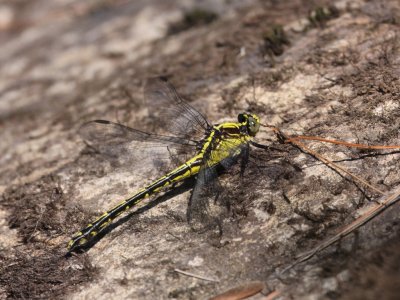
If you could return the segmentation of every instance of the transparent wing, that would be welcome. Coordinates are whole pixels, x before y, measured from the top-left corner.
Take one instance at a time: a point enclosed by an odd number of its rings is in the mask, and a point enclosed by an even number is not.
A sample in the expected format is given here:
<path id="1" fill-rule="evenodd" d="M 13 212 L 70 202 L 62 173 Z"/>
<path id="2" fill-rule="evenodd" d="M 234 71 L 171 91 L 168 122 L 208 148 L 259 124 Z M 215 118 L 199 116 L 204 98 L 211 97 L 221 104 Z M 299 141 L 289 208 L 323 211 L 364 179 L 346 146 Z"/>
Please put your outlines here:
<path id="1" fill-rule="evenodd" d="M 148 107 L 151 107 L 150 117 L 155 118 L 160 125 L 167 131 L 174 135 L 188 139 L 192 139 L 197 137 L 204 136 L 204 133 L 211 127 L 209 123 L 203 115 L 184 100 L 181 98 L 173 86 L 165 80 L 161 78 L 152 78 L 147 81 L 145 88 L 145 98 L 148 103 Z"/>
<path id="2" fill-rule="evenodd" d="M 188 219 L 189 223 L 193 229 L 202 231 L 217 227 L 222 231 L 222 219 L 227 216 L 229 212 L 231 204 L 228 199 L 227 194 L 230 190 L 220 182 L 218 176 L 222 173 L 230 172 L 232 166 L 240 162 L 240 166 L 243 171 L 248 159 L 248 151 L 249 147 L 247 143 L 242 144 L 238 146 L 237 143 L 230 143 L 225 141 L 223 147 L 218 147 L 218 149 L 210 151 L 209 155 L 204 157 L 202 165 L 198 174 L 196 183 L 189 202 L 188 213 Z M 222 154 L 225 155 L 227 150 L 231 154 L 217 164 L 214 163 Z"/>
<path id="3" fill-rule="evenodd" d="M 154 124 L 169 134 L 165 135 L 150 133 L 128 127 L 121 124 L 103 120 L 97 120 L 86 123 L 80 128 L 80 135 L 88 144 L 99 152 L 115 162 L 117 166 L 130 166 L 137 161 L 141 163 L 135 165 L 135 169 L 156 167 L 160 171 L 164 171 L 181 163 L 195 153 L 198 142 L 210 128 L 210 126 L 204 116 L 182 99 L 171 84 L 161 79 L 149 79 L 145 87 L 145 96 L 150 109 L 150 116 L 154 118 Z"/>
<path id="4" fill-rule="evenodd" d="M 175 157 L 188 155 L 195 150 L 196 144 L 195 142 L 174 136 L 168 136 L 164 135 L 152 134 L 125 126 L 121 124 L 103 120 L 95 120 L 84 124 L 80 129 L 79 133 L 84 140 L 92 147 L 101 153 L 112 159 L 116 160 L 122 165 L 130 165 L 134 162 L 148 163 L 153 162 L 158 169 L 164 164 L 168 164 L 169 168 L 169 161 L 173 161 Z M 181 163 L 178 160 L 176 164 Z M 150 166 L 146 165 L 147 169 Z"/>

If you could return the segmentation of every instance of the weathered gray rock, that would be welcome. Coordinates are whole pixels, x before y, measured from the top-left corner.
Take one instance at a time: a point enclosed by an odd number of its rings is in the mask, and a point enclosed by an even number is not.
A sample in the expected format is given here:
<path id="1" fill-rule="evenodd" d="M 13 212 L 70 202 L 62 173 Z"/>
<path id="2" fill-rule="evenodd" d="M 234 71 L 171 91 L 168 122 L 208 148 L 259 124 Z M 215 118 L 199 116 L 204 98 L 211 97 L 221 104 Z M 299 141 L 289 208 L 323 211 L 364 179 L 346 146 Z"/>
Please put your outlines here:
<path id="1" fill-rule="evenodd" d="M 98 215 L 160 175 L 156 168 L 109 159 L 87 147 L 78 135 L 78 129 L 86 120 L 108 119 L 146 130 L 163 130 L 149 116 L 149 108 L 143 104 L 143 86 L 147 77 L 166 74 L 188 100 L 214 123 L 236 119 L 237 112 L 250 111 L 258 114 L 264 123 L 276 125 L 289 134 L 304 134 L 370 144 L 399 145 L 399 33 L 400 7 L 397 1 L 318 1 L 312 6 L 309 1 L 217 1 L 174 1 L 36 1 L 1 2 L 0 9 L 0 183 L 0 298 L 137 299 L 205 299 L 236 286 L 257 280 L 280 292 L 281 299 L 395 299 L 400 292 L 399 253 L 399 204 L 394 205 L 358 231 L 279 277 L 276 272 L 295 260 L 296 255 L 308 250 L 352 221 L 377 194 L 351 179 L 344 178 L 325 165 L 288 145 L 280 145 L 271 132 L 261 132 L 256 141 L 282 150 L 268 152 L 257 150 L 241 185 L 238 177 L 221 176 L 220 181 L 230 189 L 232 216 L 224 221 L 222 238 L 212 231 L 200 234 L 192 231 L 185 220 L 189 189 L 165 201 L 165 195 L 150 209 L 124 215 L 113 229 L 86 253 L 65 258 L 66 244 L 74 233 Z M 398 153 L 384 155 L 313 142 L 311 147 L 384 191 L 389 191 L 400 184 Z M 175 268 L 218 281 L 214 282 L 181 275 Z"/>

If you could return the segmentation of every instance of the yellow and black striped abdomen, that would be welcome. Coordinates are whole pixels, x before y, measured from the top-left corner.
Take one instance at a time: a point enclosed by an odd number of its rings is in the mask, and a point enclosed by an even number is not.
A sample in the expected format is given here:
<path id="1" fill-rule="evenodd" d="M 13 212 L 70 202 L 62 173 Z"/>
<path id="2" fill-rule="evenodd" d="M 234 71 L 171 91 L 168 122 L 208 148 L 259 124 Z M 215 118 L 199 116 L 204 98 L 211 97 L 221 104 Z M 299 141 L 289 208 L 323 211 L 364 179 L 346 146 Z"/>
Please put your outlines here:
<path id="1" fill-rule="evenodd" d="M 81 231 L 75 234 L 73 238 L 69 242 L 67 247 L 69 251 L 74 251 L 76 248 L 83 247 L 89 243 L 98 233 L 106 227 L 117 217 L 122 213 L 134 206 L 144 199 L 160 191 L 164 188 L 174 183 L 180 182 L 198 173 L 199 171 L 202 160 L 202 153 L 194 157 L 182 165 L 170 172 L 166 175 L 156 180 L 152 183 L 141 190 L 131 197 L 121 202 L 117 205 L 104 213 L 93 222 L 89 224 Z"/>

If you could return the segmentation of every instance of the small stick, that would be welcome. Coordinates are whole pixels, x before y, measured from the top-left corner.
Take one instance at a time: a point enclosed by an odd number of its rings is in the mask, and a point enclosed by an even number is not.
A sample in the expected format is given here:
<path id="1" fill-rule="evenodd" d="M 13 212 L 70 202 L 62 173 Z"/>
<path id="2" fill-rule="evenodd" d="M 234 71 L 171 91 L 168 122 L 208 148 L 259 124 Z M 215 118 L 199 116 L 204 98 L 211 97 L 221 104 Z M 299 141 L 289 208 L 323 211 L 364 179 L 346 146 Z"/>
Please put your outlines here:
<path id="1" fill-rule="evenodd" d="M 273 291 L 267 295 L 266 296 L 266 297 L 261 300 L 272 300 L 279 296 L 281 295 L 279 294 L 281 294 L 279 290 L 274 290 L 276 291 Z"/>
<path id="2" fill-rule="evenodd" d="M 312 155 L 321 161 L 329 165 L 333 168 L 340 173 L 340 171 L 344 173 L 366 186 L 378 193 L 382 195 L 385 193 L 358 176 L 353 174 L 337 164 L 311 149 L 294 137 L 294 138 L 285 134 L 278 128 L 270 125 L 266 125 L 262 124 L 262 126 L 270 128 L 276 133 L 281 141 L 285 143 L 290 143 L 296 146 Z"/>
<path id="3" fill-rule="evenodd" d="M 294 140 L 305 140 L 318 141 L 322 142 L 335 144 L 344 146 L 349 147 L 364 149 L 375 150 L 396 149 L 400 149 L 400 145 L 369 145 L 356 143 L 352 143 L 338 140 L 330 139 L 323 138 L 315 136 L 302 136 L 304 135 L 294 136 L 288 137 L 281 132 L 280 129 L 274 126 L 265 124 L 261 124 L 261 126 L 269 128 L 273 131 L 279 135 L 281 135 L 287 137 L 287 140 L 284 142 L 290 142 Z"/>
<path id="4" fill-rule="evenodd" d="M 400 149 L 400 145 L 369 145 L 353 143 L 346 142 L 338 140 L 327 139 L 319 137 L 313 136 L 294 136 L 289 138 L 288 142 L 291 142 L 297 140 L 308 140 L 324 142 L 329 143 L 346 146 L 346 147 L 350 147 L 364 149 L 375 150 L 396 149 Z"/>
<path id="5" fill-rule="evenodd" d="M 265 288 L 265 284 L 261 282 L 257 281 L 253 282 L 250 282 L 244 285 L 238 286 L 211 298 L 208 300 L 234 300 L 245 299 L 259 293 Z"/>
<path id="6" fill-rule="evenodd" d="M 369 183 L 360 177 L 351 173 L 344 168 L 340 166 L 332 161 L 324 157 L 320 154 L 313 150 L 309 148 L 304 144 L 300 142 L 293 140 L 295 141 L 289 141 L 291 142 L 320 160 L 330 166 L 337 170 L 339 170 L 344 173 L 366 186 L 378 193 L 382 195 L 385 193 Z"/>
<path id="7" fill-rule="evenodd" d="M 178 269 L 174 269 L 175 272 L 188 276 L 199 279 L 207 281 L 216 282 L 221 282 L 218 279 L 214 279 L 198 275 L 191 273 Z"/>
<path id="8" fill-rule="evenodd" d="M 372 204 L 366 212 L 351 223 L 345 227 L 332 237 L 320 243 L 319 245 L 312 249 L 299 256 L 297 260 L 288 266 L 280 272 L 281 275 L 298 264 L 307 260 L 308 260 L 319 252 L 325 249 L 337 241 L 346 236 L 352 232 L 365 224 L 383 211 L 388 207 L 400 200 L 400 187 L 396 188 L 393 193 L 387 194 L 383 196 L 379 199 L 377 203 Z"/>

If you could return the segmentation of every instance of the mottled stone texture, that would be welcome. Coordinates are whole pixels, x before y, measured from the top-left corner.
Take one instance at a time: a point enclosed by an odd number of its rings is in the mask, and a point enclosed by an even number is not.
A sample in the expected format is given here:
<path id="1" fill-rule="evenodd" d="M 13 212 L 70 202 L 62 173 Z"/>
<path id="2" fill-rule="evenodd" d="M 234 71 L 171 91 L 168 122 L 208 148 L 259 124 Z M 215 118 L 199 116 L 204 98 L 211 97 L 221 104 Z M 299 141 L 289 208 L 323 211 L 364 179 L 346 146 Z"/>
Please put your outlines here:
<path id="1" fill-rule="evenodd" d="M 156 198 L 156 205 L 123 216 L 114 228 L 86 253 L 64 258 L 69 237 L 97 215 L 161 174 L 150 162 L 102 155 L 89 147 L 79 138 L 78 129 L 84 122 L 94 119 L 108 119 L 145 130 L 162 132 L 163 128 L 149 114 L 149 109 L 160 109 L 143 105 L 143 86 L 146 78 L 161 75 L 168 77 L 186 99 L 215 123 L 234 119 L 242 110 L 257 113 L 263 122 L 276 125 L 288 134 L 304 134 L 371 144 L 400 144 L 400 83 L 399 50 L 400 6 L 398 1 L 305 1 L 228 1 L 160 0 L 74 1 L 17 0 L 0 2 L 0 298 L 31 299 L 204 299 L 251 281 L 260 281 L 281 292 L 281 299 L 396 299 L 400 293 L 399 205 L 395 204 L 364 227 L 278 278 L 276 272 L 357 217 L 378 195 L 351 179 L 347 179 L 290 145 L 280 145 L 272 133 L 263 131 L 256 140 L 272 147 L 268 152 L 255 148 L 243 179 L 231 173 L 220 176 L 221 184 L 230 191 L 226 196 L 231 204 L 230 216 L 223 223 L 222 237 L 215 231 L 200 233 L 192 231 L 185 220 L 190 183 L 175 194 Z M 311 147 L 386 192 L 399 185 L 399 153 L 382 154 L 311 142 Z M 219 280 L 218 283 L 185 276 L 174 271 L 178 269 Z"/>

